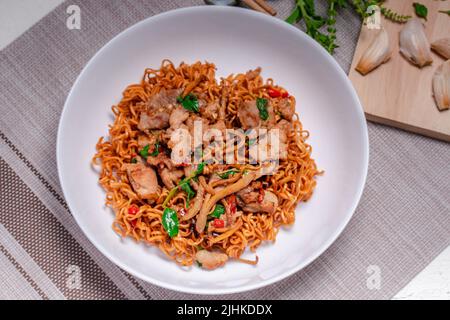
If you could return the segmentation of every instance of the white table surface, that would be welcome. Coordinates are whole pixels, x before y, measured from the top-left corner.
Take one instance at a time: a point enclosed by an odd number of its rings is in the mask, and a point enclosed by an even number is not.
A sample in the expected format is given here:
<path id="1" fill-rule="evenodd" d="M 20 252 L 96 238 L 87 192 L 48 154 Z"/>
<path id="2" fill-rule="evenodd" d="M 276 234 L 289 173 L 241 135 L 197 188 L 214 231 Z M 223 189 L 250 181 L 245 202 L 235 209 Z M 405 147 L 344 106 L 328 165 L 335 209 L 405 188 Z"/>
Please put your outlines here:
<path id="1" fill-rule="evenodd" d="M 0 0 L 0 50 L 5 47 L 57 6 L 63 2 L 63 0 Z M 392 299 L 439 299 L 450 300 L 450 247 L 448 247 L 420 273 L 404 288 Z"/>

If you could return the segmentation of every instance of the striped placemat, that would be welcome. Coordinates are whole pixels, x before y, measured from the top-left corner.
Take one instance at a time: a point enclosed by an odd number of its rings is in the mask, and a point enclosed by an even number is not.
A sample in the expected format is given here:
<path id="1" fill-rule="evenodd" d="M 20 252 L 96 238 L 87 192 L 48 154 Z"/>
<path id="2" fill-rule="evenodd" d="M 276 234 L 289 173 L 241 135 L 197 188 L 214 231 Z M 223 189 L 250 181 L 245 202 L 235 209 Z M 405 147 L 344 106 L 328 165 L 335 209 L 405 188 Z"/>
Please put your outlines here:
<path id="1" fill-rule="evenodd" d="M 136 279 L 107 260 L 87 239 L 75 223 L 64 199 L 58 180 L 55 151 L 55 145 L 58 122 L 66 96 L 79 72 L 96 51 L 114 36 L 136 22 L 158 13 L 180 7 L 204 4 L 201 0 L 152 1 L 148 0 L 87 0 L 65 2 L 48 15 L 0 53 L 0 298 L 41 299 L 165 299 L 205 298 L 163 289 Z M 341 236 L 320 258 L 303 270 L 278 283 L 260 290 L 212 298 L 260 299 L 299 299 L 390 298 L 405 285 L 440 252 L 450 244 L 450 145 L 394 129 L 369 123 L 370 145 L 370 165 L 366 188 L 360 204 L 352 220 Z M 339 44 L 335 57 L 344 70 L 348 70 L 360 27 L 359 18 L 348 10 L 339 15 L 337 23 Z M 67 7 L 76 3 L 81 9 L 81 30 L 70 30 L 66 27 Z M 295 1 L 270 1 L 278 11 L 278 17 L 286 18 Z M 322 10 L 327 1 L 319 1 Z"/>

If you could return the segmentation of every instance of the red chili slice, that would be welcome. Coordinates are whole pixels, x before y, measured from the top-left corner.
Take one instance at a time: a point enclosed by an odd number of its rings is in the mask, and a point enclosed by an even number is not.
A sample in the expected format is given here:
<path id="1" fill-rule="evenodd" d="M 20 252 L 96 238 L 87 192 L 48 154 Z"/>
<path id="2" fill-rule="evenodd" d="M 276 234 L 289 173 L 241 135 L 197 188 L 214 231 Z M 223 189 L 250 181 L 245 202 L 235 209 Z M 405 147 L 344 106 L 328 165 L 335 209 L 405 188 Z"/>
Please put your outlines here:
<path id="1" fill-rule="evenodd" d="M 260 188 L 259 190 L 258 201 L 260 203 L 262 203 L 264 199 L 264 195 L 265 195 L 264 189 Z"/>
<path id="2" fill-rule="evenodd" d="M 281 96 L 282 98 L 286 98 L 289 97 L 289 93 L 286 91 L 284 92 L 283 92 Z"/>
<path id="3" fill-rule="evenodd" d="M 273 88 L 269 88 L 268 91 L 269 96 L 273 98 L 276 98 L 281 96 L 281 92 L 278 90 Z"/>
<path id="4" fill-rule="evenodd" d="M 225 224 L 225 221 L 221 219 L 214 219 L 213 224 L 214 227 L 217 228 L 224 228 Z"/>
<path id="5" fill-rule="evenodd" d="M 139 207 L 135 206 L 137 205 L 133 205 L 128 208 L 128 213 L 131 215 L 136 215 L 139 211 Z"/>
<path id="6" fill-rule="evenodd" d="M 128 209 L 128 213 L 133 216 L 137 214 L 139 211 L 139 207 L 135 205 L 131 205 Z M 135 219 L 130 221 L 129 222 L 134 229 L 137 223 L 137 219 Z"/>
<path id="7" fill-rule="evenodd" d="M 236 196 L 233 194 L 229 197 L 228 202 L 230 206 L 230 210 L 231 214 L 232 214 L 236 213 L 237 209 L 236 200 Z"/>

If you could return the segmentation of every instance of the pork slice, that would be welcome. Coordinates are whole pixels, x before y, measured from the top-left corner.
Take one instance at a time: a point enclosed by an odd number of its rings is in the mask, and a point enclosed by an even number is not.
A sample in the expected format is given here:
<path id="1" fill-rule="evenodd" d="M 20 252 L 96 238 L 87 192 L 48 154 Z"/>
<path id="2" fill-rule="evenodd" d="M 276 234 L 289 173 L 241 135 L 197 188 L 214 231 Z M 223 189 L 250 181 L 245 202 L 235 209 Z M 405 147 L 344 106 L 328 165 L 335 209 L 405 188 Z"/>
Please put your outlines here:
<path id="1" fill-rule="evenodd" d="M 184 175 L 184 171 L 182 170 L 171 170 L 165 167 L 158 169 L 159 176 L 160 174 L 161 179 L 164 184 L 169 190 L 175 187 L 175 186 L 180 180 Z"/>
<path id="2" fill-rule="evenodd" d="M 150 98 L 148 102 L 148 106 L 150 110 L 159 110 L 163 108 L 169 109 L 176 105 L 177 101 L 177 99 L 181 94 L 183 90 L 182 88 L 178 89 L 163 89 L 158 93 L 154 95 Z"/>
<path id="3" fill-rule="evenodd" d="M 181 93 L 183 89 L 162 89 L 160 92 L 152 96 L 149 100 L 147 104 L 147 110 L 141 113 L 138 128 L 143 131 L 147 130 L 158 129 L 164 129 L 169 127 L 169 123 L 170 115 L 172 111 L 175 107 L 177 102 L 177 98 Z"/>
<path id="4" fill-rule="evenodd" d="M 153 135 L 139 135 L 137 140 L 139 148 L 141 149 L 149 145 L 151 146 L 156 144 L 157 140 L 157 136 Z"/>
<path id="5" fill-rule="evenodd" d="M 183 122 L 187 120 L 189 116 L 189 112 L 185 109 L 182 107 L 176 107 L 172 112 L 169 119 L 169 123 L 171 128 L 176 129 L 180 127 Z"/>
<path id="6" fill-rule="evenodd" d="M 245 206 L 245 205 L 253 202 L 257 202 L 260 193 L 259 192 L 254 190 L 251 186 L 249 186 L 236 193 L 237 197 L 238 203 L 243 206 Z"/>
<path id="7" fill-rule="evenodd" d="M 278 110 L 283 118 L 288 120 L 292 120 L 292 118 L 295 112 L 295 103 L 288 98 L 282 98 L 278 103 Z"/>
<path id="8" fill-rule="evenodd" d="M 158 168 L 162 168 L 165 167 L 169 169 L 173 169 L 174 165 L 172 161 L 168 155 L 164 152 L 159 152 L 158 155 L 154 156 L 149 155 L 147 158 L 147 163 Z"/>
<path id="9" fill-rule="evenodd" d="M 218 118 L 219 114 L 220 106 L 218 101 L 214 101 L 212 102 L 211 102 L 202 106 L 199 111 L 202 116 L 212 121 L 214 121 Z"/>
<path id="10" fill-rule="evenodd" d="M 287 159 L 288 153 L 288 137 L 291 132 L 292 132 L 293 128 L 292 124 L 288 121 L 283 119 L 283 120 L 279 121 L 274 127 L 274 128 L 279 129 L 279 151 L 280 155 L 278 159 L 283 160 Z"/>
<path id="11" fill-rule="evenodd" d="M 273 213 L 278 205 L 278 197 L 273 193 L 269 191 L 264 191 L 264 196 L 260 202 L 259 200 L 260 192 L 250 191 L 247 190 L 247 192 L 242 194 L 236 194 L 238 195 L 237 199 L 239 204 L 244 212 L 261 213 Z"/>
<path id="12" fill-rule="evenodd" d="M 261 68 L 259 67 L 257 68 L 256 69 L 247 71 L 245 75 L 248 80 L 253 80 L 260 75 L 261 71 Z"/>
<path id="13" fill-rule="evenodd" d="M 196 253 L 195 257 L 196 261 L 200 264 L 202 268 L 209 270 L 212 270 L 222 266 L 227 262 L 228 258 L 226 254 L 218 252 L 214 252 L 205 250 L 201 250 Z"/>
<path id="14" fill-rule="evenodd" d="M 154 199 L 159 191 L 159 187 L 156 172 L 151 168 L 142 163 L 138 163 L 136 164 L 125 164 L 124 167 L 127 173 L 128 178 L 131 184 L 134 191 L 143 199 Z"/>
<path id="15" fill-rule="evenodd" d="M 240 104 L 238 108 L 238 117 L 243 129 L 247 129 L 259 127 L 260 123 L 260 118 L 259 111 L 256 104 L 256 100 L 252 100 L 250 101 L 245 101 Z"/>
<path id="16" fill-rule="evenodd" d="M 157 112 L 151 112 L 147 111 L 141 113 L 140 116 L 138 127 L 139 130 L 143 131 L 155 129 L 164 129 L 168 127 L 169 127 L 169 121 L 170 115 L 169 113 L 165 111 Z"/>

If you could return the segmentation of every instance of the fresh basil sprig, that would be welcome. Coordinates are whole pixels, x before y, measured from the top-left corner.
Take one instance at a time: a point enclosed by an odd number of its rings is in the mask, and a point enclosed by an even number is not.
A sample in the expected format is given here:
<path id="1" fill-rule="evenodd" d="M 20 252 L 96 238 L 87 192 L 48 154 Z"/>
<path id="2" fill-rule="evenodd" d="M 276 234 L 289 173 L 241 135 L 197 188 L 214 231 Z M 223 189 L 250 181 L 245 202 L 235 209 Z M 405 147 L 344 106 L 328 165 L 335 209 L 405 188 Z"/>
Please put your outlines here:
<path id="1" fill-rule="evenodd" d="M 179 229 L 179 223 L 176 211 L 170 208 L 165 208 L 162 217 L 162 224 L 164 228 L 170 237 L 172 238 L 178 235 Z"/>
<path id="2" fill-rule="evenodd" d="M 323 17 L 317 14 L 315 8 L 315 0 L 296 0 L 296 5 L 290 16 L 285 21 L 292 24 L 303 20 L 306 28 L 306 33 L 323 46 L 326 50 L 332 54 L 337 46 L 335 43 L 336 37 L 336 30 L 334 26 L 336 21 L 335 17 L 337 13 L 336 9 L 347 6 L 346 0 L 328 0 L 328 9 L 327 11 L 328 17 Z M 327 27 L 325 32 L 321 28 L 326 25 Z M 360 1 L 353 0 L 355 3 Z"/>
<path id="3" fill-rule="evenodd" d="M 189 94 L 184 97 L 184 98 L 180 96 L 177 99 L 177 100 L 185 109 L 189 111 L 198 113 L 199 111 L 199 104 L 198 100 L 196 96 L 192 94 Z"/>
<path id="4" fill-rule="evenodd" d="M 307 34 L 326 49 L 332 55 L 338 46 L 336 42 L 336 18 L 342 8 L 350 7 L 364 20 L 375 13 L 375 10 L 369 10 L 375 5 L 379 7 L 383 16 L 392 21 L 400 23 L 404 23 L 412 17 L 407 15 L 403 15 L 383 6 L 384 0 L 329 0 L 325 1 L 328 6 L 325 14 L 320 15 L 316 11 L 315 4 L 319 1 L 313 0 L 294 0 L 295 5 L 291 13 L 285 21 L 291 24 L 302 22 L 305 27 Z M 418 16 L 424 11 L 422 7 L 419 11 Z"/>

